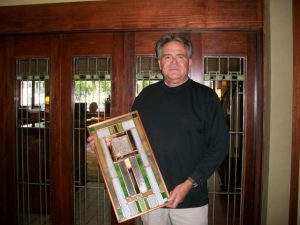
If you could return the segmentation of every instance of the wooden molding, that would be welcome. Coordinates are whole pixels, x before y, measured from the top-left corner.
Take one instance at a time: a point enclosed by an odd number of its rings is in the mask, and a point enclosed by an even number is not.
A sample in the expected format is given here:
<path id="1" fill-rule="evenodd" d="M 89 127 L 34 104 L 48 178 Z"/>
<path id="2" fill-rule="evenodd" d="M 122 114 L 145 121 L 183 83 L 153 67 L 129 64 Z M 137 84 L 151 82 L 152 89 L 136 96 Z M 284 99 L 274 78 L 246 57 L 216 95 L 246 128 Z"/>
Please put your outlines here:
<path id="1" fill-rule="evenodd" d="M 71 3 L 49 4 L 18 6 L 8 6 L 0 7 L 0 33 L 20 33 L 53 32 L 76 31 L 99 30 L 135 30 L 146 29 L 150 30 L 171 29 L 177 29 L 179 28 L 188 30 L 195 29 L 258 29 L 263 27 L 263 7 L 262 0 L 245 1 L 235 0 L 227 1 L 209 0 L 183 0 L 175 1 L 170 4 L 160 0 L 154 0 L 150 1 L 144 0 L 111 0 L 109 1 L 81 2 Z"/>

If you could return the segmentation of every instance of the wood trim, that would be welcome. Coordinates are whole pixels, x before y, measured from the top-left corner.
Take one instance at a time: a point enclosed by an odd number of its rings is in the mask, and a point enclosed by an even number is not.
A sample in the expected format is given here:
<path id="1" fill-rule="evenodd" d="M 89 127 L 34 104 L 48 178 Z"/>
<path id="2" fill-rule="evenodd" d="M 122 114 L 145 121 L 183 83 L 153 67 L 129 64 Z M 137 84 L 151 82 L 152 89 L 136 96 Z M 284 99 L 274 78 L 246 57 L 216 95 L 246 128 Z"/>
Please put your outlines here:
<path id="1" fill-rule="evenodd" d="M 185 0 L 175 1 L 170 4 L 160 0 L 153 0 L 150 2 L 146 0 L 117 0 L 113 1 L 100 1 L 36 5 L 10 6 L 0 7 L 0 34 L 9 33 L 53 32 L 99 30 L 140 30 L 182 29 L 188 30 L 195 29 L 254 29 L 261 29 L 263 26 L 263 0 L 242 1 L 238 0 L 223 1 L 215 0 Z"/>
<path id="2" fill-rule="evenodd" d="M 16 135 L 15 122 L 14 117 L 15 113 L 14 106 L 14 69 L 12 65 L 14 65 L 14 37 L 2 37 L 0 40 L 0 68 L 2 68 L 0 72 L 1 81 L 0 84 L 0 103 L 2 107 L 0 111 L 0 122 L 1 126 L 0 133 L 1 136 L 0 141 L 0 156 L 1 160 L 0 167 L 0 221 L 4 224 L 10 225 L 17 224 L 17 194 L 16 161 L 16 144 L 13 137 L 17 136 Z"/>
<path id="3" fill-rule="evenodd" d="M 254 32 L 248 36 L 248 44 L 247 65 L 256 65 L 255 67 L 251 66 L 247 66 L 247 71 L 246 86 L 247 84 L 245 106 L 246 113 L 245 120 L 247 124 L 245 134 L 247 137 L 245 144 L 247 150 L 244 156 L 244 174 L 247 174 L 247 179 L 243 178 L 243 213 L 242 224 L 245 225 L 260 224 L 261 200 L 261 191 L 262 169 L 262 147 L 263 125 L 263 87 L 262 66 L 260 62 L 262 62 L 262 38 L 260 32 Z M 249 151 L 251 148 L 253 152 Z"/>
<path id="4" fill-rule="evenodd" d="M 72 142 L 72 118 L 73 118 L 71 109 L 72 107 L 71 99 L 72 93 L 72 70 L 71 66 L 59 66 L 62 65 L 72 65 L 72 61 L 67 57 L 62 57 L 69 54 L 70 49 L 65 40 L 63 35 L 53 37 L 51 44 L 51 65 L 50 88 L 50 121 L 49 153 L 50 161 L 51 195 L 51 216 L 52 224 L 58 224 L 73 225 L 73 164 L 72 160 L 73 155 Z"/>
<path id="5" fill-rule="evenodd" d="M 291 180 L 290 187 L 289 220 L 289 225 L 297 225 L 298 216 L 298 212 L 299 184 L 299 157 L 300 135 L 300 29 L 299 31 L 300 23 L 300 5 L 299 1 L 293 0 L 293 62 L 293 105 L 292 142 L 291 167 Z"/>
<path id="6" fill-rule="evenodd" d="M 135 40 L 134 33 L 128 32 L 115 32 L 113 36 L 114 36 L 113 60 L 112 83 L 112 94 L 111 99 L 113 108 L 112 109 L 112 116 L 117 116 L 125 113 L 130 112 L 132 103 L 135 97 Z M 119 84 L 121 86 L 115 86 Z"/>
<path id="7" fill-rule="evenodd" d="M 192 60 L 193 60 L 192 64 L 191 73 L 191 79 L 193 79 L 195 81 L 203 84 L 204 82 L 204 62 L 202 46 L 202 34 L 200 33 L 193 33 L 195 34 L 191 34 L 191 40 L 193 44 L 194 50 L 193 56 Z"/>
<path id="8" fill-rule="evenodd" d="M 253 219 L 253 224 L 260 225 L 261 223 L 261 209 L 262 205 L 261 201 L 262 193 L 262 181 L 263 159 L 263 134 L 264 136 L 263 127 L 264 101 L 264 94 L 263 57 L 263 34 L 262 30 L 257 32 L 252 34 L 252 35 L 249 39 L 254 39 L 256 43 L 256 48 L 253 48 L 253 46 L 248 45 L 249 53 L 253 56 L 255 55 L 256 62 L 255 75 L 255 97 L 256 101 L 254 106 L 255 116 L 255 129 L 253 132 L 255 136 L 255 151 L 256 149 L 255 156 L 254 175 L 255 179 L 254 190 L 253 196 L 254 194 Z M 249 40 L 249 44 L 251 41 Z"/>

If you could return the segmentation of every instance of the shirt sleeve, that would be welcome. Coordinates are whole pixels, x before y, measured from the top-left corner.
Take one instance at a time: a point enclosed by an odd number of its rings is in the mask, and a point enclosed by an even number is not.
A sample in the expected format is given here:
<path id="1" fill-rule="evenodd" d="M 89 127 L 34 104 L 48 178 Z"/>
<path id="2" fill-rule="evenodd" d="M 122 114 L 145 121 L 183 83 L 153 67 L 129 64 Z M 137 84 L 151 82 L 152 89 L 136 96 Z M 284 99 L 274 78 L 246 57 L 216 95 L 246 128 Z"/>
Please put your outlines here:
<path id="1" fill-rule="evenodd" d="M 205 139 L 207 146 L 204 152 L 204 155 L 199 161 L 196 168 L 190 177 L 196 181 L 196 183 L 200 184 L 207 181 L 207 180 L 219 166 L 222 162 L 228 153 L 229 145 L 229 134 L 227 125 L 224 113 L 222 109 L 221 104 L 216 94 L 212 91 L 209 97 L 204 111 L 206 120 Z M 196 102 L 196 104 L 201 104 L 200 102 Z"/>

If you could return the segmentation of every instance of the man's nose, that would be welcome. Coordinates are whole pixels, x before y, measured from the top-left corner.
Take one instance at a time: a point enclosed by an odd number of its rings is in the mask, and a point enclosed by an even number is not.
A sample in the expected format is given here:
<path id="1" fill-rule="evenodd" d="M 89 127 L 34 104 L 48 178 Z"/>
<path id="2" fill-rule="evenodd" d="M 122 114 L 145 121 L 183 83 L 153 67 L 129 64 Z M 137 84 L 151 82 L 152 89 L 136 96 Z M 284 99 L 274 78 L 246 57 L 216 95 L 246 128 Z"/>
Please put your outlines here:
<path id="1" fill-rule="evenodd" d="M 171 61 L 171 63 L 177 63 L 177 57 L 176 56 L 172 56 Z"/>

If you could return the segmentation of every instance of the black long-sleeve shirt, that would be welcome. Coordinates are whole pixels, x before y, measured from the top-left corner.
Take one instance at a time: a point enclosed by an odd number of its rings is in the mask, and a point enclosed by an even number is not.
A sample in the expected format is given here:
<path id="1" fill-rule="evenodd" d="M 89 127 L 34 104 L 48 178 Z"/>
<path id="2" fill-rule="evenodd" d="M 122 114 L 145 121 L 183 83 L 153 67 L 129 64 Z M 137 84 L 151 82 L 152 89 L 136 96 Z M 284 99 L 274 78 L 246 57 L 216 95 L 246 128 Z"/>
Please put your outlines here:
<path id="1" fill-rule="evenodd" d="M 170 192 L 173 188 L 183 182 L 189 177 L 193 178 L 199 185 L 198 187 L 191 189 L 183 202 L 177 208 L 185 208 L 202 206 L 208 203 L 207 180 L 223 160 L 228 151 L 228 131 L 224 115 L 218 98 L 213 90 L 201 84 L 195 82 L 190 79 L 178 87 L 169 87 L 162 81 L 149 86 L 143 90 L 135 100 L 131 110 L 138 110 L 155 156 L 163 177 Z"/>

